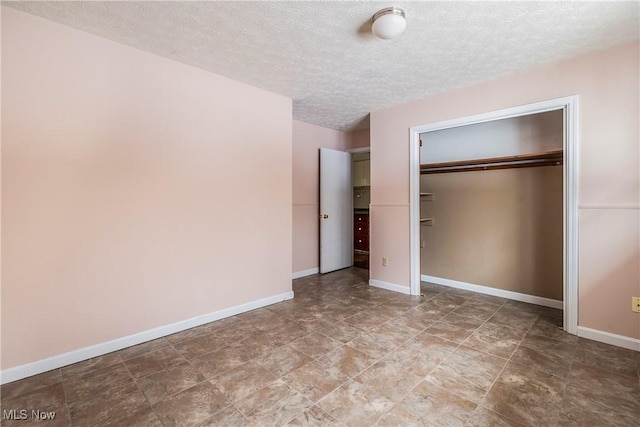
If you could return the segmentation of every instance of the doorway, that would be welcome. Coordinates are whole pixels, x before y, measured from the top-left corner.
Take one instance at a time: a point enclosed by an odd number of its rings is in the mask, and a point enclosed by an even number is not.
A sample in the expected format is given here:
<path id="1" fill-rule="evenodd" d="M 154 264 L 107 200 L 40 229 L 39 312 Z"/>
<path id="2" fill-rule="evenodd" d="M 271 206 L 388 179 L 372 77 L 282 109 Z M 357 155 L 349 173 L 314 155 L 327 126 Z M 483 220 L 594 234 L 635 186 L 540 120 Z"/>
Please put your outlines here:
<path id="1" fill-rule="evenodd" d="M 354 266 L 360 268 L 369 270 L 369 258 L 370 241 L 369 236 L 370 222 L 369 217 L 370 201 L 370 150 L 368 146 L 364 148 L 349 150 L 352 157 L 352 174 L 353 196 L 353 214 L 354 218 L 353 233 L 354 251 L 353 256 Z"/>
<path id="2" fill-rule="evenodd" d="M 558 110 L 562 110 L 563 180 L 563 297 L 564 330 L 573 334 L 577 333 L 577 210 L 577 120 L 578 96 L 571 96 L 497 111 L 414 127 L 410 128 L 410 213 L 411 235 L 411 295 L 420 294 L 420 158 L 420 134 L 470 125 Z"/>
<path id="3" fill-rule="evenodd" d="M 352 173 L 351 169 L 352 163 L 351 154 L 341 151 L 324 148 L 320 148 L 320 213 L 319 217 L 320 241 L 320 273 L 326 273 L 353 266 L 353 242 L 351 238 L 353 226 Z"/>

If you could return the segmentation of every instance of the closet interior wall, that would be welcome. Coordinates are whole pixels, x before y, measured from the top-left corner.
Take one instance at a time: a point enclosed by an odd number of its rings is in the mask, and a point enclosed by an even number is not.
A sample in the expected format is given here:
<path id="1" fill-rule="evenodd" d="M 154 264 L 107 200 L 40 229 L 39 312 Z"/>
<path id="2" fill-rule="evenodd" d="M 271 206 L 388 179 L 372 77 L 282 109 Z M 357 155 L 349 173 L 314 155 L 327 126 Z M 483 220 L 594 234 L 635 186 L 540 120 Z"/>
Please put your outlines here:
<path id="1" fill-rule="evenodd" d="M 557 300 L 563 300 L 563 166 L 542 166 L 427 174 L 421 175 L 420 191 L 431 195 L 421 197 L 421 218 L 432 218 L 432 222 L 421 222 L 421 274 Z M 562 149 L 562 110 L 430 132 L 422 134 L 421 164 L 517 155 Z"/>

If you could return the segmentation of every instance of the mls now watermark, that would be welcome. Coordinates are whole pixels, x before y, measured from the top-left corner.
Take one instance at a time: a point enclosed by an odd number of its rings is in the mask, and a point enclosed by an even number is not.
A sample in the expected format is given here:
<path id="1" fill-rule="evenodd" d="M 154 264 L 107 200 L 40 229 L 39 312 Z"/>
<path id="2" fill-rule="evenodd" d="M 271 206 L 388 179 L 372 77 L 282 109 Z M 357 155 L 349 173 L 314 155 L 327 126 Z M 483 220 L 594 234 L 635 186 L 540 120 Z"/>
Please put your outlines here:
<path id="1" fill-rule="evenodd" d="M 3 419 L 8 420 L 39 420 L 43 421 L 50 420 L 54 420 L 56 416 L 56 411 L 46 411 L 31 409 L 33 410 L 21 409 L 12 409 L 10 410 L 3 410 L 2 415 Z"/>

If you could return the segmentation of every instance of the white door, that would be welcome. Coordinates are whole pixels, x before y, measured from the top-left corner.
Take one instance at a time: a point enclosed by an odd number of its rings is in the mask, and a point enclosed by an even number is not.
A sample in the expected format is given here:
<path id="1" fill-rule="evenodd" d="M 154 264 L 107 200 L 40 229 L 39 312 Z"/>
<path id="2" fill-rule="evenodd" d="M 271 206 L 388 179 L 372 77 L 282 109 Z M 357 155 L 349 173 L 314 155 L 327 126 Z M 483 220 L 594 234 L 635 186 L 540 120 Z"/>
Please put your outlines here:
<path id="1" fill-rule="evenodd" d="M 320 153 L 320 273 L 326 273 L 353 265 L 353 195 L 350 153 L 321 148 Z"/>

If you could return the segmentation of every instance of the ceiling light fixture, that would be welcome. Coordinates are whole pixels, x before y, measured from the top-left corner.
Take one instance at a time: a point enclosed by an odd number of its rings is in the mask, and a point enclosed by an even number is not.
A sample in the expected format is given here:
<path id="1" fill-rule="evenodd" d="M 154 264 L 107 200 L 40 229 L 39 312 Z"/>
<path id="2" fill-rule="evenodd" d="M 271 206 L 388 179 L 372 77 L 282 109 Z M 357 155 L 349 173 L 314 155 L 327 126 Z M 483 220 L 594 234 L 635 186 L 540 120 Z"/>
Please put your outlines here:
<path id="1" fill-rule="evenodd" d="M 391 39 L 397 37 L 403 33 L 406 28 L 406 22 L 404 10 L 394 7 L 388 7 L 390 8 L 381 9 L 373 15 L 372 32 L 378 37 L 384 39 Z"/>

